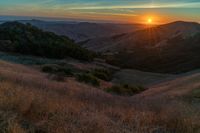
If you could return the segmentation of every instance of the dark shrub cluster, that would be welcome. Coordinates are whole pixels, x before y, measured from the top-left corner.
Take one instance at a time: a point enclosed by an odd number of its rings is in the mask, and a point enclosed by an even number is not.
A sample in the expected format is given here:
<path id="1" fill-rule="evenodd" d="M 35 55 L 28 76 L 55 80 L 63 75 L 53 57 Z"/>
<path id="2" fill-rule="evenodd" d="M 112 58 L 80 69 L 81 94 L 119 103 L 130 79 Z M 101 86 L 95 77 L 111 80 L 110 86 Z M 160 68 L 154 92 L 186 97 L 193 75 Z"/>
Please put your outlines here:
<path id="1" fill-rule="evenodd" d="M 54 64 L 46 64 L 48 65 L 43 65 L 42 67 L 42 71 L 48 73 L 59 75 L 62 76 L 60 75 L 67 76 L 73 76 L 73 73 L 71 69 L 64 67 Z"/>
<path id="2" fill-rule="evenodd" d="M 146 90 L 146 88 L 142 86 L 132 86 L 125 84 L 127 85 L 115 85 L 111 87 L 106 89 L 107 92 L 119 95 L 130 96 L 135 95 L 133 94 L 137 94 L 145 90 Z"/>
<path id="3" fill-rule="evenodd" d="M 65 80 L 65 76 L 61 74 L 55 74 L 53 75 L 49 75 L 48 78 L 52 80 L 60 82 L 64 82 Z"/>
<path id="4" fill-rule="evenodd" d="M 99 81 L 96 77 L 89 73 L 81 73 L 83 74 L 78 74 L 76 75 L 76 79 L 81 82 L 82 82 L 93 85 L 94 86 L 100 86 L 100 82 Z"/>
<path id="5" fill-rule="evenodd" d="M 88 50 L 81 47 L 68 38 L 63 36 L 59 36 L 53 33 L 49 32 L 45 32 L 29 24 L 23 24 L 16 22 L 6 22 L 8 23 L 1 24 L 0 27 L 0 45 L 3 45 L 0 49 L 1 51 L 10 52 L 14 52 L 22 54 L 32 55 L 45 57 L 50 58 L 63 58 L 70 57 L 82 60 L 91 61 L 95 55 L 94 53 Z"/>
<path id="6" fill-rule="evenodd" d="M 94 71 L 93 69 L 91 73 L 96 77 L 103 80 L 108 81 L 112 80 L 112 72 L 110 70 L 104 69 L 94 69 Z"/>

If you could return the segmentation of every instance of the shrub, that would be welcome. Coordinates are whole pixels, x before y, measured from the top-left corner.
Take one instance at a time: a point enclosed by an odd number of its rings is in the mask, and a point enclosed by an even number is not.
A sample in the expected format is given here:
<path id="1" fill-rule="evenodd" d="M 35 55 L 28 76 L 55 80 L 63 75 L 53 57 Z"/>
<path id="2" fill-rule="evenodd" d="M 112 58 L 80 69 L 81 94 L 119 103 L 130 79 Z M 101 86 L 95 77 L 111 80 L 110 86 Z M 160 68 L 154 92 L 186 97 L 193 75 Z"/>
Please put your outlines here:
<path id="1" fill-rule="evenodd" d="M 112 72 L 108 70 L 104 69 L 94 69 L 92 72 L 92 74 L 98 78 L 103 80 L 108 81 L 112 80 Z"/>
<path id="2" fill-rule="evenodd" d="M 67 68 L 54 64 L 50 64 L 42 66 L 42 71 L 48 73 L 50 73 L 58 75 L 69 76 L 73 76 L 73 73 L 71 69 Z"/>
<path id="3" fill-rule="evenodd" d="M 200 89 L 196 89 L 192 91 L 192 96 L 195 98 L 200 98 Z"/>
<path id="4" fill-rule="evenodd" d="M 99 80 L 94 76 L 88 73 L 84 73 L 82 74 L 78 74 L 76 77 L 76 78 L 78 81 L 93 85 L 94 86 L 99 86 L 100 84 Z"/>
<path id="5" fill-rule="evenodd" d="M 56 74 L 58 75 L 49 75 L 49 79 L 61 82 L 65 81 L 65 76 L 61 74 Z"/>
<path id="6" fill-rule="evenodd" d="M 142 86 L 131 86 L 126 84 L 124 85 L 115 85 L 111 87 L 106 89 L 107 92 L 119 95 L 131 96 L 135 94 L 137 94 L 145 90 L 146 90 L 146 88 Z"/>

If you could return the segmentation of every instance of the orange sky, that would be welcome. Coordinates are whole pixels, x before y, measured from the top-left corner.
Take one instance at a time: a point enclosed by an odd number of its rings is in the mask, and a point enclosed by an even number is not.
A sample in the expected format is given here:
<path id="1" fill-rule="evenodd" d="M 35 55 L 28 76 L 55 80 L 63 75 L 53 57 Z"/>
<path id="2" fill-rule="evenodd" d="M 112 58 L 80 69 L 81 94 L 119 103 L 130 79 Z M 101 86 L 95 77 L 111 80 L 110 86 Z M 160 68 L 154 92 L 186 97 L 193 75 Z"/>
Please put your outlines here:
<path id="1" fill-rule="evenodd" d="M 179 20 L 186 21 L 191 21 L 200 22 L 200 0 L 177 0 L 179 1 L 171 0 L 91 0 L 47 0 L 4 0 L 0 2 L 0 15 L 28 16 L 52 17 L 68 19 L 71 18 L 79 20 L 84 20 L 107 21 L 113 22 L 134 23 L 146 23 L 149 17 L 152 19 L 152 23 L 157 24 L 166 23 Z"/>

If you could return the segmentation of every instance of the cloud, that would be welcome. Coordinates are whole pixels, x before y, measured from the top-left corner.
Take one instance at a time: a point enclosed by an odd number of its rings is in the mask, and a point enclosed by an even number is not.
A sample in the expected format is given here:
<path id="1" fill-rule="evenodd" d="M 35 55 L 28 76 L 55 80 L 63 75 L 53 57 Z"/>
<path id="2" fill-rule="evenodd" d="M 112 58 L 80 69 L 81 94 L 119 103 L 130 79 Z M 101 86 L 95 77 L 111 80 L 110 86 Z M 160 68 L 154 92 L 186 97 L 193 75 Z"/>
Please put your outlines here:
<path id="1" fill-rule="evenodd" d="M 139 9 L 137 8 L 141 9 L 154 8 L 200 8 L 200 2 L 194 2 L 192 3 L 159 3 L 161 4 L 153 3 L 149 4 L 135 5 L 113 5 L 105 6 L 107 5 L 101 6 L 97 6 L 99 5 L 93 6 L 95 5 L 91 6 L 86 6 L 88 5 L 84 6 L 85 5 L 79 6 L 81 5 L 74 6 L 70 6 L 70 8 L 67 4 L 66 8 L 67 6 L 69 10 L 74 10 L 87 9 L 85 10 L 92 9 L 132 9 L 130 8 L 135 9 Z"/>

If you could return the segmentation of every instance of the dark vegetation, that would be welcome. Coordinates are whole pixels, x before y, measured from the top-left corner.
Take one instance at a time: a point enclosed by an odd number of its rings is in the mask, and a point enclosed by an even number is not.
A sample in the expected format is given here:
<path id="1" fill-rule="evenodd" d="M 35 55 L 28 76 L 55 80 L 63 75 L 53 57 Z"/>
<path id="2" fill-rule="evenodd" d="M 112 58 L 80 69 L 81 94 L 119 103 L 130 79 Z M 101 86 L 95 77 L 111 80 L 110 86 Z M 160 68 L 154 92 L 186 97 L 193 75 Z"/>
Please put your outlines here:
<path id="1" fill-rule="evenodd" d="M 96 76 L 92 73 L 88 71 L 81 70 L 71 67 L 70 67 L 60 64 L 56 63 L 58 64 L 46 64 L 41 67 L 41 71 L 49 74 L 49 78 L 53 80 L 60 81 L 64 81 L 65 77 L 75 77 L 79 82 L 83 82 L 94 86 L 98 86 L 100 85 L 99 80 Z"/>
<path id="2" fill-rule="evenodd" d="M 186 38 L 183 38 L 179 36 L 172 38 L 167 41 L 168 44 L 164 46 L 154 47 L 149 48 L 143 47 L 145 44 L 140 45 L 136 45 L 133 49 L 132 47 L 132 52 L 122 51 L 112 56 L 106 57 L 108 63 L 119 66 L 123 68 L 127 68 L 138 69 L 144 71 L 163 73 L 172 73 L 174 74 L 187 72 L 196 69 L 200 68 L 200 60 L 199 62 L 200 56 L 200 33 L 194 36 Z"/>
<path id="3" fill-rule="evenodd" d="M 66 68 L 66 67 L 54 64 L 46 64 L 48 65 L 43 65 L 42 67 L 42 71 L 48 73 L 60 75 L 67 76 L 73 76 L 73 72 L 70 68 Z"/>
<path id="4" fill-rule="evenodd" d="M 76 78 L 78 81 L 93 85 L 94 86 L 100 86 L 100 82 L 99 81 L 96 77 L 89 73 L 80 73 L 82 74 L 78 74 L 77 73 Z"/>
<path id="5" fill-rule="evenodd" d="M 95 86 L 99 86 L 100 84 L 100 79 L 105 81 L 109 81 L 113 79 L 112 78 L 113 72 L 111 70 L 104 68 L 98 69 L 100 68 L 93 69 L 89 71 L 87 70 L 81 70 L 69 65 L 62 63 L 56 63 L 52 64 L 45 64 L 41 66 L 41 71 L 49 74 L 49 78 L 53 80 L 60 81 L 64 81 L 65 77 L 75 77 L 78 81 L 82 82 Z"/>
<path id="6" fill-rule="evenodd" d="M 91 71 L 92 74 L 100 79 L 107 81 L 108 81 L 112 80 L 112 76 L 113 72 L 111 70 L 103 69 L 95 69 Z"/>
<path id="7" fill-rule="evenodd" d="M 90 84 L 94 86 L 100 86 L 100 82 L 99 79 L 106 81 L 111 81 L 112 79 L 113 72 L 111 70 L 107 69 L 102 69 L 104 68 L 100 69 L 99 68 L 97 69 L 92 69 L 94 70 L 84 72 L 77 74 L 76 79 L 81 82 L 84 82 Z"/>
<path id="8" fill-rule="evenodd" d="M 200 88 L 197 89 L 192 92 L 192 97 L 195 98 L 199 99 L 200 101 Z"/>
<path id="9" fill-rule="evenodd" d="M 126 84 L 124 85 L 115 85 L 111 87 L 106 89 L 106 93 L 107 92 L 119 95 L 126 96 L 131 96 L 135 94 L 137 94 L 141 92 L 146 90 L 146 88 L 142 86 L 131 86 Z"/>
<path id="10" fill-rule="evenodd" d="M 81 47 L 76 44 L 71 40 L 68 38 L 63 36 L 59 36 L 53 33 L 49 32 L 45 32 L 29 24 L 23 24 L 16 22 L 6 22 L 8 23 L 1 24 L 0 27 L 0 45 L 1 45 L 0 49 L 1 51 L 18 53 L 22 54 L 33 55 L 50 58 L 56 58 L 63 59 L 61 58 L 71 57 L 82 60 L 91 61 L 95 55 L 94 53 Z"/>
<path id="11" fill-rule="evenodd" d="M 98 68 L 90 70 L 82 70 L 67 66 L 62 64 L 57 63 L 55 64 L 48 64 L 42 65 L 41 70 L 41 71 L 49 74 L 48 78 L 57 81 L 61 81 L 61 82 L 65 81 L 65 78 L 68 77 L 74 77 L 77 81 L 85 83 L 91 85 L 95 87 L 100 87 L 100 80 L 103 80 L 108 82 L 112 80 L 113 73 L 115 73 L 112 70 L 104 68 Z M 122 85 L 113 85 L 112 87 L 108 88 L 105 89 L 106 92 L 124 96 L 131 96 L 135 94 L 139 93 L 145 90 L 146 90 L 146 88 L 142 86 L 133 86 L 126 84 Z"/>

